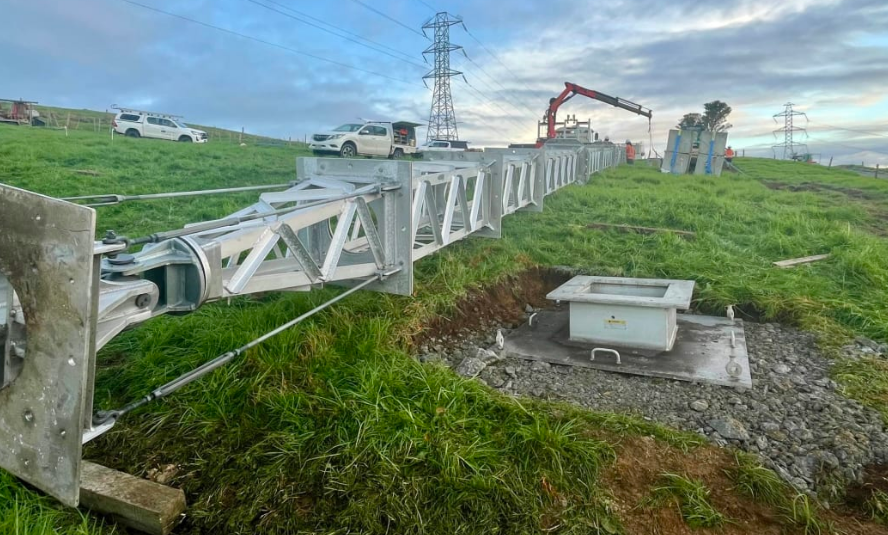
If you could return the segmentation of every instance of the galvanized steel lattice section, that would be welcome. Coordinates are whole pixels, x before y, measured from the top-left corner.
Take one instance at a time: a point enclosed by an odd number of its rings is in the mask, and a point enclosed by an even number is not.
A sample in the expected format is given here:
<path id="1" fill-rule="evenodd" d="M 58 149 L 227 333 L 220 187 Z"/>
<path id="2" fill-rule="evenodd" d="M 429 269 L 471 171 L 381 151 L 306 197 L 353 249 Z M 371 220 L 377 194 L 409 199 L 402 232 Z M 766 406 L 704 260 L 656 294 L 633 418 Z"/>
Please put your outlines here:
<path id="1" fill-rule="evenodd" d="M 423 54 L 434 54 L 434 68 L 422 78 L 425 79 L 434 79 L 434 84 L 427 136 L 427 140 L 459 140 L 451 90 L 450 78 L 463 73 L 450 68 L 450 53 L 463 47 L 450 43 L 450 27 L 457 24 L 462 24 L 462 20 L 451 16 L 445 12 L 440 12 L 422 26 L 423 30 L 434 30 L 434 43 L 425 50 Z"/>
<path id="2" fill-rule="evenodd" d="M 145 240 L 93 242 L 96 215 L 93 209 L 0 184 L 0 466 L 71 506 L 78 505 L 82 444 L 110 429 L 113 423 L 92 419 L 96 351 L 122 331 L 159 315 L 191 312 L 210 302 L 268 291 L 307 291 L 330 283 L 402 295 L 413 294 L 413 262 L 469 236 L 500 238 L 502 217 L 520 211 L 542 211 L 545 197 L 570 184 L 587 181 L 596 171 L 622 163 L 626 152 L 610 144 L 572 148 L 488 149 L 483 152 L 429 153 L 422 162 L 304 158 L 297 160 L 298 181 L 282 191 L 263 192 L 256 203 L 222 219 L 191 224 L 179 230 L 153 234 Z M 141 252 L 126 253 L 132 243 L 146 243 Z"/>

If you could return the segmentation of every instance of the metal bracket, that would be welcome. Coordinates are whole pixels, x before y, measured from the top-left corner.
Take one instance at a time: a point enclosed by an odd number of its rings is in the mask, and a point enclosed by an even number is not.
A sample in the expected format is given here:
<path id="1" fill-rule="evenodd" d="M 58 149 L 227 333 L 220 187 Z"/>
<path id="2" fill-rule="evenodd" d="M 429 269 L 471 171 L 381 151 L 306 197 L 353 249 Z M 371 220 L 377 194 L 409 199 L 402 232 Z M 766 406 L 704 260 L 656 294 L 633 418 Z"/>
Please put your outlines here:
<path id="1" fill-rule="evenodd" d="M 94 256 L 95 210 L 0 184 L 0 271 L 17 294 L 22 306 L 27 332 L 26 354 L 20 374 L 0 391 L 0 437 L 4 441 L 0 453 L 0 466 L 70 506 L 79 504 L 82 438 L 85 411 L 91 411 L 91 389 L 96 323 L 98 272 Z"/>

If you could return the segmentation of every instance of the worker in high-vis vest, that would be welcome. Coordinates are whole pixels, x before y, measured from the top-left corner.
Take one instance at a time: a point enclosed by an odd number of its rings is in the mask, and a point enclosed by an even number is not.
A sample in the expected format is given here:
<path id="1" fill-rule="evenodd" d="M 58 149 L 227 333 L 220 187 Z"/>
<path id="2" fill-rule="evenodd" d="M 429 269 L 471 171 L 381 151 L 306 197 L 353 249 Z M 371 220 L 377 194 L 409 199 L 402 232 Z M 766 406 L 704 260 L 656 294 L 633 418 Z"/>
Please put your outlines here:
<path id="1" fill-rule="evenodd" d="M 729 163 L 732 163 L 733 158 L 735 154 L 731 147 L 732 146 L 728 146 L 725 152 L 725 161 Z"/>
<path id="2" fill-rule="evenodd" d="M 635 156 L 636 154 L 635 149 L 630 140 L 626 140 L 626 161 L 629 165 L 634 164 Z"/>

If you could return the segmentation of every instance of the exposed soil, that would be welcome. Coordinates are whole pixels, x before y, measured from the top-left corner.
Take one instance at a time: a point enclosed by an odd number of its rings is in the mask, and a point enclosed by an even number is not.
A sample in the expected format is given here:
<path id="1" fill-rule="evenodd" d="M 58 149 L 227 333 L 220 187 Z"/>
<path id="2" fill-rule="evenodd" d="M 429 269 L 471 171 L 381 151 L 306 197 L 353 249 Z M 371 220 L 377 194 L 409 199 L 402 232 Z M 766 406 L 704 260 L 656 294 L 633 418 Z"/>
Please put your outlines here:
<path id="1" fill-rule="evenodd" d="M 545 268 L 532 268 L 493 285 L 470 294 L 460 301 L 451 314 L 437 318 L 414 337 L 413 344 L 418 347 L 431 339 L 457 336 L 466 332 L 477 332 L 483 330 L 483 324 L 502 324 L 519 323 L 524 321 L 525 306 L 529 304 L 537 309 L 547 307 L 551 304 L 546 298 L 547 294 L 571 278 L 572 274 L 560 270 Z"/>
<path id="2" fill-rule="evenodd" d="M 775 190 L 786 190 L 795 192 L 804 191 L 810 191 L 815 192 L 824 191 L 841 193 L 855 199 L 874 200 L 884 200 L 885 196 L 880 194 L 853 188 L 848 188 L 821 183 L 805 182 L 797 184 L 791 184 L 779 182 L 767 181 L 763 181 L 763 184 L 770 189 Z"/>
<path id="3" fill-rule="evenodd" d="M 775 534 L 801 532 L 800 528 L 791 527 L 781 513 L 768 506 L 757 503 L 735 491 L 729 474 L 734 462 L 730 451 L 710 446 L 699 447 L 689 454 L 659 442 L 650 437 L 634 437 L 623 440 L 617 451 L 617 462 L 602 474 L 602 483 L 613 495 L 616 509 L 624 524 L 626 533 L 640 533 L 669 535 L 700 533 L 741 534 Z M 692 529 L 684 522 L 676 505 L 668 503 L 657 507 L 650 507 L 644 503 L 658 483 L 663 472 L 677 474 L 702 481 L 711 492 L 711 504 L 729 520 L 722 527 L 709 529 L 701 528 Z M 819 515 L 827 523 L 831 523 L 836 533 L 851 535 L 878 534 L 888 533 L 888 528 L 836 511 L 823 510 Z"/>
<path id="4" fill-rule="evenodd" d="M 862 483 L 853 485 L 847 488 L 845 499 L 845 505 L 851 509 L 864 515 L 868 514 L 867 507 L 867 503 L 876 492 L 888 493 L 888 466 L 884 465 L 872 465 L 867 468 Z"/>
<path id="5" fill-rule="evenodd" d="M 633 437 L 623 441 L 617 452 L 617 463 L 603 474 L 602 480 L 603 486 L 611 491 L 616 501 L 616 507 L 627 533 L 651 533 L 674 534 L 715 532 L 729 534 L 781 534 L 785 524 L 780 517 L 768 508 L 745 499 L 732 490 L 732 483 L 725 472 L 734 462 L 728 451 L 710 447 L 701 447 L 688 454 L 659 442 L 650 437 Z M 676 505 L 668 503 L 658 507 L 651 508 L 643 503 L 650 495 L 663 473 L 674 473 L 702 481 L 711 491 L 711 502 L 716 509 L 731 520 L 722 527 L 711 529 L 692 529 L 684 522 Z"/>

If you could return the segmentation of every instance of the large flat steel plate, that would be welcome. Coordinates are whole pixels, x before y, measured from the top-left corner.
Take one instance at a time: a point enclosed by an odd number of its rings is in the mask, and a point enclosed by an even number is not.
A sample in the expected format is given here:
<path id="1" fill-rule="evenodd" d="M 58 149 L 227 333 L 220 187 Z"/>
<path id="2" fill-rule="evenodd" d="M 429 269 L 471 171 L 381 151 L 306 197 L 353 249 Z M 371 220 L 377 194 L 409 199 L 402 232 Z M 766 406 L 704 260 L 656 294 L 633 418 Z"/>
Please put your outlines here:
<path id="1" fill-rule="evenodd" d="M 744 388 L 752 387 L 745 336 L 742 321 L 716 317 L 681 314 L 677 315 L 678 335 L 672 350 L 667 352 L 648 351 L 612 346 L 600 346 L 569 341 L 569 312 L 566 306 L 557 309 L 541 311 L 533 319 L 533 327 L 526 323 L 506 336 L 504 350 L 507 355 L 532 360 L 539 360 L 554 364 L 585 367 L 616 372 Z M 739 377 L 733 380 L 725 369 L 733 352 L 735 362 L 743 368 Z M 617 350 L 621 356 L 621 363 L 617 364 L 612 354 L 598 352 L 594 361 L 590 359 L 593 347 L 604 347 Z M 732 329 L 734 333 L 733 348 L 731 333 Z"/>
<path id="2" fill-rule="evenodd" d="M 79 499 L 84 400 L 88 372 L 93 354 L 92 324 L 94 289 L 93 253 L 95 230 L 95 212 L 91 209 L 0 184 L 0 268 L 18 294 L 24 311 L 26 328 L 26 353 L 20 375 L 8 386 L 0 391 L 0 466 L 70 506 L 77 506 Z"/>

